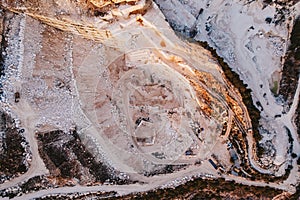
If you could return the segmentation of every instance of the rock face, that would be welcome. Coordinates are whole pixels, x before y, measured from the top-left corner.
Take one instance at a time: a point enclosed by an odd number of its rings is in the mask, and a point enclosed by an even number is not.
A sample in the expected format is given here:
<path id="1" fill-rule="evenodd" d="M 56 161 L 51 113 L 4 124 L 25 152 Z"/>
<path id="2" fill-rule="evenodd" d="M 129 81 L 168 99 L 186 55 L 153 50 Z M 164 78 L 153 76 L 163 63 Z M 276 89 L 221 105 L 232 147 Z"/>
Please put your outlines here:
<path id="1" fill-rule="evenodd" d="M 278 30 L 279 37 L 272 35 L 273 22 L 266 20 L 272 27 L 265 33 L 265 23 L 254 17 L 250 19 L 244 15 L 253 16 L 252 10 L 261 4 L 248 2 L 244 6 L 239 2 L 230 2 L 221 1 L 193 4 L 183 1 L 155 1 L 159 6 L 148 0 L 136 0 L 70 1 L 54 0 L 50 1 L 2 1 L 4 21 L 2 28 L 2 70 L 1 85 L 3 92 L 0 106 L 16 120 L 15 132 L 19 127 L 25 127 L 24 140 L 28 141 L 32 153 L 31 166 L 25 174 L 0 186 L 2 197 L 22 195 L 26 198 L 35 198 L 45 195 L 34 190 L 52 188 L 48 194 L 102 191 L 116 191 L 120 194 L 150 190 L 159 187 L 176 186 L 196 177 L 203 177 L 225 181 L 217 178 L 224 177 L 247 184 L 261 184 L 265 181 L 273 182 L 273 187 L 293 192 L 297 179 L 291 178 L 297 169 L 290 155 L 299 149 L 294 137 L 295 132 L 289 123 L 282 123 L 292 115 L 272 117 L 283 106 L 274 104 L 268 81 L 262 73 L 267 67 L 258 49 L 271 46 L 276 55 L 272 62 L 279 64 L 278 58 L 283 55 L 286 29 Z M 237 32 L 239 24 L 244 32 L 246 26 L 237 20 L 238 11 L 253 27 L 247 27 L 247 41 Z M 193 38 L 193 42 L 177 37 L 158 8 L 163 11 L 172 28 L 189 38 Z M 250 61 L 238 52 L 239 48 L 245 53 L 252 56 Z M 262 16 L 274 13 L 268 6 Z M 268 91 L 267 95 L 257 96 L 263 91 Z M 99 195 L 117 195 L 113 192 Z M 267 71 L 272 73 L 277 70 L 273 68 Z M 275 109 L 270 111 L 269 102 Z M 247 71 L 245 75 L 238 66 Z M 217 10 L 217 3 L 223 9 Z M 250 90 L 243 81 L 249 84 Z M 180 13 L 177 8 L 183 8 Z M 252 30 L 258 31 L 256 35 Z"/>

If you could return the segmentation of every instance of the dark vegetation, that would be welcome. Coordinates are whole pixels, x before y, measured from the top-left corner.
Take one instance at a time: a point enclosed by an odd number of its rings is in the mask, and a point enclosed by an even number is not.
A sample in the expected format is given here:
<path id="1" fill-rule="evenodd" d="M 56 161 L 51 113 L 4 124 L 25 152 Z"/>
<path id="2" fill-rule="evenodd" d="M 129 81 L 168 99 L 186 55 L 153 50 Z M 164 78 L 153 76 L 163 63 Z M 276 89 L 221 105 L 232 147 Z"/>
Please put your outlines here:
<path id="1" fill-rule="evenodd" d="M 0 7 L 0 36 L 1 34 L 0 43 L 0 79 L 5 75 L 4 70 L 5 69 L 4 64 L 4 56 L 5 50 L 7 46 L 7 41 L 5 39 L 4 20 L 5 18 L 5 12 Z M 3 94 L 3 90 L 1 80 L 0 83 L 0 100 L 2 95 Z"/>
<path id="2" fill-rule="evenodd" d="M 23 194 L 29 193 L 56 187 L 44 176 L 36 176 L 32 178 L 31 178 L 25 182 L 22 183 L 17 186 L 12 190 L 6 189 L 0 190 L 0 197 L 4 197 L 13 198 L 17 196 L 21 196 Z M 68 199 L 86 199 L 84 198 L 91 199 L 96 199 L 114 196 L 117 192 L 106 192 L 99 191 L 95 192 L 79 193 L 61 194 L 57 194 L 49 195 L 42 197 L 36 199 L 47 199 L 51 200 L 55 199 L 59 199 L 63 200 Z"/>
<path id="3" fill-rule="evenodd" d="M 32 178 L 31 178 L 20 186 L 22 192 L 25 193 L 29 191 L 37 191 L 39 190 L 48 188 L 50 184 L 48 180 L 42 176 L 36 176 Z"/>
<path id="4" fill-rule="evenodd" d="M 263 2 L 267 5 L 273 4 L 274 3 L 282 6 L 286 6 L 288 4 L 293 5 L 299 2 L 299 0 L 263 0 Z"/>
<path id="5" fill-rule="evenodd" d="M 183 37 L 189 41 L 198 44 L 204 48 L 210 51 L 211 53 L 220 65 L 228 81 L 236 88 L 237 88 L 242 97 L 244 103 L 247 108 L 252 125 L 252 131 L 256 146 L 256 152 L 262 153 L 262 149 L 259 146 L 259 142 L 262 138 L 262 137 L 259 131 L 260 126 L 259 121 L 261 117 L 260 112 L 254 104 L 251 94 L 251 89 L 249 89 L 247 84 L 244 84 L 242 80 L 240 79 L 238 74 L 232 70 L 222 57 L 219 56 L 214 48 L 210 47 L 208 43 L 200 41 L 195 41 L 192 37 L 187 34 L 188 31 L 180 29 L 174 25 L 170 24 L 171 26 L 179 37 Z M 277 181 L 283 180 L 288 177 L 292 168 L 291 165 L 288 165 L 286 172 L 282 177 L 276 177 L 272 175 L 268 174 L 262 174 L 257 171 L 251 167 L 247 158 L 245 157 L 241 163 L 244 170 L 248 173 L 252 175 L 251 179 L 254 180 Z M 294 30 L 292 34 L 291 40 L 294 45 L 290 45 L 292 49 L 293 47 L 295 51 L 297 51 L 295 55 L 299 55 L 300 48 L 297 49 L 295 45 L 299 46 L 300 41 L 299 36 L 300 33 L 298 25 Z M 246 151 L 249 145 L 246 143 L 245 145 L 241 145 Z M 243 130 L 242 133 L 242 138 L 246 138 Z M 289 73 L 294 74 L 290 76 L 294 76 L 295 71 L 291 71 Z M 299 18 L 295 24 L 299 24 Z M 235 141 L 242 141 L 241 139 L 237 140 L 235 137 Z M 297 79 L 289 79 L 294 81 Z M 246 149 L 243 147 L 246 145 Z M 236 149 L 238 148 L 236 144 Z M 292 63 L 289 64 L 292 66 Z"/>
<path id="6" fill-rule="evenodd" d="M 2 183 L 6 180 L 16 176 L 19 174 L 25 173 L 27 170 L 26 162 L 25 158 L 26 152 L 25 148 L 20 144 L 22 143 L 27 144 L 25 138 L 20 134 L 18 129 L 14 125 L 14 121 L 4 112 L 0 111 L 0 131 L 3 131 L 4 135 L 0 135 L 2 142 L 0 143 L 2 151 L 0 154 L 0 183 Z"/>
<path id="7" fill-rule="evenodd" d="M 258 129 L 259 128 L 260 112 L 256 107 L 253 102 L 253 100 L 251 94 L 251 89 L 247 88 L 248 85 L 243 83 L 238 74 L 232 70 L 224 60 L 223 58 L 218 55 L 215 49 L 209 46 L 207 42 L 195 42 L 197 43 L 206 49 L 209 50 L 214 57 L 218 62 L 222 68 L 223 71 L 226 77 L 232 85 L 236 88 L 237 88 L 241 95 L 243 100 L 243 102 L 247 108 L 252 125 L 253 136 L 256 142 L 260 141 L 262 137 L 261 136 Z"/>
<path id="8" fill-rule="evenodd" d="M 296 68 L 293 70 L 295 71 L 292 76 L 291 78 L 299 78 L 295 80 L 298 80 L 299 79 L 300 73 L 300 17 L 298 17 L 295 22 L 291 36 L 291 44 L 290 46 L 287 54 L 288 58 L 291 57 L 290 59 L 295 62 L 294 65 L 295 66 L 292 66 L 292 63 L 288 63 L 291 65 L 286 67 L 292 71 L 292 67 Z M 296 113 L 294 121 L 297 128 L 298 137 L 300 138 L 300 103 L 298 102 L 297 108 L 295 113 Z M 294 80 L 293 80 L 294 83 L 296 81 Z M 300 96 L 299 94 L 299 98 L 300 100 Z M 296 88 L 298 87 L 296 86 L 295 86 Z"/>
<path id="9" fill-rule="evenodd" d="M 107 166 L 102 163 L 97 161 L 93 155 L 88 151 L 82 143 L 75 130 L 69 133 L 65 133 L 62 131 L 58 130 L 45 133 L 39 133 L 37 138 L 39 142 L 39 151 L 47 167 L 50 171 L 53 176 L 61 177 L 66 179 L 71 178 L 76 178 L 80 180 L 84 180 L 83 169 L 88 169 L 88 180 L 91 181 L 96 180 L 94 181 L 102 183 L 109 179 L 113 179 L 110 174 L 112 174 L 110 170 Z"/>
<path id="10" fill-rule="evenodd" d="M 247 108 L 252 125 L 252 129 L 253 137 L 255 141 L 256 145 L 256 152 L 262 153 L 262 149 L 259 146 L 259 142 L 262 138 L 262 137 L 259 131 L 260 126 L 259 123 L 260 117 L 260 112 L 254 104 L 251 94 L 252 90 L 248 88 L 247 84 L 244 84 L 242 80 L 240 79 L 238 74 L 232 70 L 222 57 L 219 56 L 214 48 L 210 47 L 208 43 L 200 41 L 196 41 L 190 38 L 186 38 L 188 41 L 199 44 L 201 46 L 210 51 L 212 55 L 217 61 L 220 65 L 228 81 L 236 88 L 237 88 L 242 97 L 243 102 Z M 251 167 L 246 152 L 248 148 L 247 138 L 246 140 L 247 133 L 240 129 L 234 136 L 231 141 L 235 147 L 235 148 L 241 155 L 241 166 L 245 171 L 251 175 L 251 180 L 279 181 L 286 179 L 289 175 L 293 165 L 288 165 L 286 172 L 283 176 L 279 177 L 275 177 L 274 175 L 268 174 L 262 174 Z M 181 37 L 187 37 L 183 34 L 176 32 Z M 244 152 L 239 151 L 240 146 Z"/>
<path id="11" fill-rule="evenodd" d="M 36 200 L 77 200 L 82 200 L 87 199 L 85 200 L 92 199 L 106 199 L 110 197 L 114 196 L 118 193 L 114 192 L 103 192 L 99 191 L 99 192 L 79 193 L 75 193 L 69 194 L 63 195 L 65 194 L 53 195 L 48 195 L 44 197 L 36 198 Z"/>
<path id="12" fill-rule="evenodd" d="M 229 137 L 229 139 L 233 146 L 235 150 L 239 156 L 240 169 L 242 169 L 247 173 L 241 172 L 239 175 L 243 177 L 249 177 L 250 174 L 250 180 L 263 180 L 267 182 L 272 181 L 278 181 L 286 179 L 290 173 L 291 167 L 290 169 L 291 166 L 288 167 L 285 174 L 281 177 L 275 177 L 274 175 L 270 174 L 263 174 L 256 170 L 256 169 L 252 168 L 248 158 L 247 149 L 248 149 L 248 145 L 246 136 L 247 136 L 245 132 L 238 129 L 236 124 L 235 121 L 232 125 L 232 128 Z M 266 149 L 259 144 L 257 146 L 257 150 L 256 152 L 258 157 L 260 157 L 264 154 L 268 153 L 268 151 L 264 150 Z M 231 156 L 231 160 L 233 161 L 233 159 Z"/>
<path id="13" fill-rule="evenodd" d="M 94 184 L 108 182 L 112 184 L 126 184 L 133 183 L 129 180 L 124 178 L 119 178 L 114 170 L 110 168 L 106 165 L 95 158 L 91 152 L 86 148 L 77 134 L 76 130 L 65 133 L 59 130 L 43 133 L 39 133 L 37 137 L 39 146 L 39 152 L 42 158 L 50 172 L 51 176 L 55 177 L 59 179 L 66 180 L 76 178 L 80 181 L 80 184 Z M 62 185 L 64 185 L 66 181 L 62 181 Z"/>
<path id="14" fill-rule="evenodd" d="M 233 181 L 226 181 L 224 178 L 211 180 L 212 179 L 203 179 L 199 178 L 192 181 L 190 181 L 173 189 L 171 188 L 163 189 L 159 189 L 152 191 L 144 193 L 138 193 L 120 197 L 110 198 L 111 199 L 135 199 L 139 200 L 156 199 L 193 199 L 241 199 L 242 196 L 244 200 L 245 199 L 270 199 L 283 192 L 280 190 L 268 187 L 247 186 L 237 183 Z"/>
<path id="15" fill-rule="evenodd" d="M 231 133 L 229 138 L 239 155 L 241 168 L 245 171 L 251 176 L 250 179 L 254 181 L 257 180 L 263 180 L 266 182 L 279 182 L 284 180 L 287 179 L 290 174 L 293 167 L 291 161 L 291 160 L 287 162 L 289 162 L 285 171 L 284 175 L 280 176 L 276 176 L 273 174 L 264 174 L 251 167 L 250 162 L 249 164 L 248 156 L 245 152 L 248 147 L 248 143 L 245 144 L 246 139 L 244 134 L 239 131 L 236 131 Z M 261 144 L 258 144 L 257 149 L 257 156 L 260 157 L 264 155 L 265 154 L 272 154 L 271 147 L 267 144 L 273 144 L 269 141 L 267 141 L 263 147 Z M 287 153 L 292 155 L 293 149 L 293 139 L 289 129 L 285 127 L 287 134 L 289 138 L 289 142 L 290 146 Z M 268 155 L 271 156 L 275 156 L 273 155 Z M 246 144 L 246 149 L 245 147 Z M 243 151 L 240 150 L 242 149 Z"/>
<path id="16" fill-rule="evenodd" d="M 285 62 L 283 68 L 282 74 L 282 78 L 280 82 L 279 95 L 282 96 L 283 100 L 286 101 L 287 108 L 287 112 L 288 111 L 292 103 L 297 89 L 299 76 L 300 74 L 300 17 L 298 17 L 295 21 L 291 35 L 290 40 L 290 45 L 285 56 Z"/>
<path id="17" fill-rule="evenodd" d="M 23 194 L 49 188 L 54 186 L 44 177 L 42 176 L 36 176 L 29 179 L 25 182 L 19 184 L 18 186 L 14 187 L 14 190 L 8 190 L 6 189 L 0 190 L 0 197 L 4 197 L 13 198 L 22 194 L 23 192 Z"/>
<path id="18" fill-rule="evenodd" d="M 88 1 L 84 1 L 88 4 L 84 5 L 88 7 L 88 14 L 92 15 L 90 16 L 94 16 L 99 17 L 97 16 L 103 17 L 108 14 L 109 11 L 113 9 L 117 8 L 122 5 L 135 5 L 135 2 L 131 1 L 122 2 L 109 4 L 105 6 L 100 8 L 96 6 Z M 130 14 L 139 14 L 144 15 L 149 8 L 150 7 L 152 6 L 152 0 L 146 0 L 145 2 L 145 6 L 135 11 L 130 12 Z"/>
<path id="19" fill-rule="evenodd" d="M 113 191 L 114 192 L 105 192 L 100 191 L 96 192 L 80 193 L 65 194 L 53 195 L 48 195 L 43 197 L 37 198 L 35 199 L 38 200 L 78 200 L 101 199 L 106 199 L 109 197 L 116 196 L 117 193 Z"/>
<path id="20" fill-rule="evenodd" d="M 296 192 L 288 199 L 291 200 L 299 200 L 300 198 L 300 184 L 299 183 L 297 187 L 296 188 Z"/>
<path id="21" fill-rule="evenodd" d="M 161 174 L 166 174 L 173 173 L 177 171 L 181 171 L 180 170 L 185 168 L 188 166 L 185 164 L 181 164 L 183 165 L 157 165 L 156 169 L 152 171 L 148 172 L 144 172 L 144 176 L 150 177 L 151 176 L 155 176 Z"/>
<path id="22" fill-rule="evenodd" d="M 296 109 L 295 116 L 295 117 L 294 121 L 297 128 L 298 137 L 300 140 L 300 104 L 299 101 Z M 299 100 L 300 98 L 300 93 L 299 95 Z"/>
<path id="23" fill-rule="evenodd" d="M 4 55 L 2 54 L 7 46 L 7 43 L 5 39 L 4 20 L 5 22 L 4 14 L 5 16 L 4 9 L 3 11 L 0 7 L 0 35 L 2 36 L 0 40 L 0 52 L 1 50 L 0 59 L 0 76 L 4 75 L 3 74 L 3 69 Z"/>
<path id="24" fill-rule="evenodd" d="M 76 132 L 65 133 L 59 130 L 45 133 L 38 133 L 39 147 L 39 151 L 46 165 L 50 172 L 50 176 L 36 176 L 12 188 L 0 190 L 0 197 L 6 197 L 13 198 L 28 193 L 51 188 L 63 186 L 74 186 L 72 182 L 67 182 L 73 178 L 79 179 L 80 183 L 92 185 L 95 183 L 103 183 L 109 179 L 110 183 L 119 184 L 129 184 L 134 182 L 113 176 L 114 172 L 101 162 L 97 161 L 87 149 L 83 145 Z M 91 192 L 93 193 L 79 194 L 55 195 L 39 199 L 66 199 L 99 198 L 111 196 L 116 192 L 110 192 L 106 193 L 102 192 Z M 52 183 L 54 179 L 55 185 Z M 85 173 L 82 171 L 89 171 Z M 68 196 L 74 196 L 71 198 Z"/>

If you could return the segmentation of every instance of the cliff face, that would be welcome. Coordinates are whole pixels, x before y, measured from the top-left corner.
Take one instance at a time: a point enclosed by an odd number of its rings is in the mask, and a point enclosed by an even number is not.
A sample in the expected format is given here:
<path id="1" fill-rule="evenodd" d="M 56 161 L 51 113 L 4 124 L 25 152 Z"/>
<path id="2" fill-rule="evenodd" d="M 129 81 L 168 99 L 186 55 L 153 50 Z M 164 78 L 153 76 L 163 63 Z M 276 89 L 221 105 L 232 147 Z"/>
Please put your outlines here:
<path id="1" fill-rule="evenodd" d="M 79 1 L 75 2 L 71 1 L 20 1 L 4 1 L 3 4 L 6 8 L 15 13 L 27 13 L 25 14 L 43 22 L 44 23 L 62 30 L 70 32 L 74 34 L 80 35 L 86 38 L 103 42 L 109 39 L 111 35 L 108 25 L 121 18 L 125 18 L 132 14 L 144 13 L 151 5 L 151 1 L 95 1 Z M 96 26 L 95 21 L 98 19 L 99 21 Z"/>

